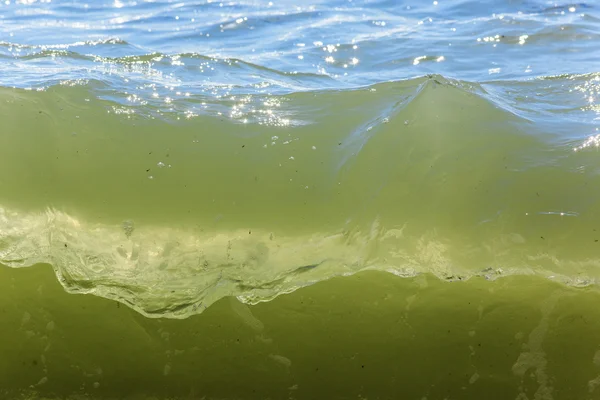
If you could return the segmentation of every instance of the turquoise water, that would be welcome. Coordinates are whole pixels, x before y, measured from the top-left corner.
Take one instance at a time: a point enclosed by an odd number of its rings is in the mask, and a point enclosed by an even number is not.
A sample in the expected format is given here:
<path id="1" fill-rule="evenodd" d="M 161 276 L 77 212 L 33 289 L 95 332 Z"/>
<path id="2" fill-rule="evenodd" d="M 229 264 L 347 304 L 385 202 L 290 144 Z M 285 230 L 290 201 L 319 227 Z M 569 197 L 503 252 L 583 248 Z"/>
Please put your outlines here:
<path id="1" fill-rule="evenodd" d="M 3 333 L 9 355 L 0 370 L 4 397 L 91 398 L 283 398 L 316 398 L 317 382 L 307 376 L 311 362 L 297 360 L 303 350 L 312 357 L 333 360 L 326 380 L 336 383 L 340 398 L 391 398 L 412 382 L 410 398 L 480 398 L 501 387 L 502 398 L 534 399 L 595 398 L 598 383 L 595 326 L 565 325 L 574 310 L 592 322 L 600 273 L 600 8 L 595 2 L 571 3 L 536 1 L 319 1 L 300 4 L 286 1 L 232 2 L 8 0 L 0 3 L 0 256 L 6 305 L 3 326 L 22 326 Z M 419 352 L 404 348 L 406 364 L 423 376 L 437 376 L 446 360 L 473 353 L 462 335 L 454 352 L 442 330 L 457 312 L 461 333 L 478 332 L 495 345 L 486 357 L 507 358 L 492 365 L 464 362 L 459 380 L 436 378 L 435 391 L 394 366 L 398 358 L 382 356 L 404 332 L 393 313 L 407 313 L 415 298 L 423 299 L 416 336 Z M 179 366 L 179 376 L 170 357 L 178 351 L 166 344 L 162 323 L 182 338 L 185 351 L 240 360 L 234 369 L 216 362 L 212 377 L 195 384 L 193 356 Z M 247 329 L 249 344 L 238 352 L 214 331 L 207 340 L 185 333 L 231 317 Z M 360 382 L 361 376 L 347 370 L 352 347 L 380 354 L 381 365 L 364 386 L 338 383 L 345 380 Z M 141 325 L 151 345 L 136 354 L 150 368 L 136 373 L 118 368 L 114 361 L 135 343 Z M 582 346 L 565 358 L 559 344 L 579 335 Z M 276 365 L 288 386 L 263 387 Z M 82 352 L 90 341 L 110 349 L 107 358 Z M 113 318 L 126 318 L 123 330 L 129 341 L 115 340 Z M 376 332 L 391 332 L 377 348 L 361 340 Z M 335 332 L 340 344 L 314 345 L 326 339 L 318 329 Z M 315 310 L 294 302 L 309 294 L 318 300 Z M 80 301 L 100 312 L 95 320 L 77 309 Z M 505 310 L 479 326 L 485 308 Z M 227 387 L 223 376 L 241 376 L 238 390 Z M 520 342 L 497 343 L 494 328 Z M 373 389 L 387 371 L 394 371 L 384 390 Z M 53 296 L 31 296 L 32 289 L 52 288 Z M 385 299 L 401 296 L 392 306 L 375 298 L 378 293 Z M 472 299 L 449 307 L 446 298 Z M 305 323 L 307 332 L 284 330 Z M 152 383 L 163 375 L 164 392 Z M 96 323 L 96 335 L 80 327 Z M 467 394 L 460 391 L 477 381 L 479 385 Z M 563 379 L 576 370 L 580 380 Z M 303 344 L 291 358 L 294 342 Z M 333 388 L 322 396 L 336 399 Z M 273 347 L 285 341 L 288 351 Z M 335 360 L 336 350 L 349 356 Z M 132 388 L 143 381 L 147 390 Z M 368 314 L 352 312 L 364 306 Z"/>

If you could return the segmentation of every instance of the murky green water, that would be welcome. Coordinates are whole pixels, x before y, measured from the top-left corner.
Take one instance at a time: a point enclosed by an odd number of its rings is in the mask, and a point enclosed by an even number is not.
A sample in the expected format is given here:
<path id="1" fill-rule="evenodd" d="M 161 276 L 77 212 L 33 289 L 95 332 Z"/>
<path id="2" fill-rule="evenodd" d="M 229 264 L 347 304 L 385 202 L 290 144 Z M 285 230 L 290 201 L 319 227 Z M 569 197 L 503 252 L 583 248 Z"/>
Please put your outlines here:
<path id="1" fill-rule="evenodd" d="M 149 319 L 114 301 L 88 296 L 65 294 L 47 264 L 25 269 L 1 269 L 0 314 L 3 321 L 0 368 L 1 395 L 5 398 L 66 399 L 378 399 L 597 399 L 600 395 L 600 295 L 596 290 L 568 288 L 536 277 L 508 277 L 492 282 L 477 278 L 464 282 L 443 282 L 429 274 L 407 279 L 374 272 L 330 280 L 255 306 L 247 306 L 232 298 L 223 298 L 201 314 L 183 320 Z"/>
<path id="2" fill-rule="evenodd" d="M 596 3 L 549 3 L 543 0 L 495 1 L 415 1 L 317 0 L 308 5 L 289 1 L 128 1 L 8 0 L 0 3 L 0 400 L 51 399 L 143 400 L 190 399 L 443 399 L 600 400 L 600 154 L 600 51 L 600 17 Z"/>
<path id="3" fill-rule="evenodd" d="M 598 277 L 599 160 L 595 150 L 557 143 L 553 135 L 487 100 L 483 88 L 434 76 L 347 92 L 318 94 L 322 103 L 311 124 L 289 127 L 238 124 L 209 116 L 191 121 L 163 121 L 110 114 L 110 103 L 98 100 L 74 101 L 90 94 L 77 88 L 58 88 L 39 93 L 4 90 L 0 112 L 6 125 L 0 148 L 2 195 L 2 261 L 15 267 L 51 262 L 62 284 L 70 291 L 92 293 L 127 303 L 148 316 L 183 317 L 200 312 L 221 297 L 233 295 L 253 304 L 332 277 L 367 270 L 382 270 L 406 277 L 429 272 L 445 280 L 460 280 L 479 275 L 490 279 L 513 274 L 537 275 L 575 286 L 593 285 Z M 317 95 L 312 93 L 286 98 L 287 106 L 307 115 Z"/>

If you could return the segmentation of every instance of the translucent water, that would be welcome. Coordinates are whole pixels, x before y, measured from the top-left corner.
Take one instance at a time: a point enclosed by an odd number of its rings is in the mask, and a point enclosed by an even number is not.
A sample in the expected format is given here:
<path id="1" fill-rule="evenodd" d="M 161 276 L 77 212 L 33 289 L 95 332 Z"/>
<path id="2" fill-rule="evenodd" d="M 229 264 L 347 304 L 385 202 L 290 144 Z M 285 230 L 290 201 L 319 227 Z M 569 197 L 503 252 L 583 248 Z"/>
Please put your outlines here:
<path id="1" fill-rule="evenodd" d="M 7 398 L 339 398 L 436 398 L 594 399 L 600 379 L 595 303 L 600 275 L 600 70 L 600 10 L 595 3 L 556 3 L 541 1 L 318 1 L 300 4 L 288 1 L 138 1 L 88 2 L 11 0 L 0 3 L 0 291 L 3 303 L 0 368 L 0 396 Z M 367 376 L 357 367 L 361 356 L 378 366 Z M 313 368 L 318 362 L 328 366 L 322 382 Z M 121 355 L 127 354 L 144 364 L 138 370 Z M 195 352 L 210 364 L 196 364 Z M 480 336 L 487 353 L 474 344 Z"/>

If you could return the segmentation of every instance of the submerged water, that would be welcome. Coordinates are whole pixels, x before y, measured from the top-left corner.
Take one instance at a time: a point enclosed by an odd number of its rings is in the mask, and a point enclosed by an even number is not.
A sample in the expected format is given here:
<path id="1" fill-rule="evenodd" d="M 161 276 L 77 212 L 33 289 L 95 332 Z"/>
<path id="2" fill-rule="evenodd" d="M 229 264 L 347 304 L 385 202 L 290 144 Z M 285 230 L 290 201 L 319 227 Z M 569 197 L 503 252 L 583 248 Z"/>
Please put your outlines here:
<path id="1" fill-rule="evenodd" d="M 116 302 L 92 296 L 70 296 L 64 292 L 49 269 L 45 268 L 0 269 L 0 316 L 3 326 L 0 347 L 0 398 L 14 400 L 96 400 L 305 399 L 454 399 L 459 400 L 598 399 L 600 387 L 600 294 L 594 290 L 568 288 L 542 278 L 509 277 L 491 282 L 478 277 L 465 282 L 446 283 L 425 274 L 414 278 L 392 278 L 386 273 L 360 273 L 351 277 L 332 279 L 250 308 L 232 298 L 220 300 L 203 313 L 183 320 L 146 318 Z"/>
<path id="2" fill-rule="evenodd" d="M 234 296 L 243 303 L 255 304 L 334 277 L 372 269 L 406 277 L 433 276 L 450 281 L 532 275 L 567 286 L 597 288 L 600 276 L 600 8 L 597 4 L 536 1 L 316 1 L 312 3 L 284 1 L 104 1 L 8 0 L 0 6 L 0 264 L 14 268 L 50 263 L 60 284 L 70 293 L 89 293 L 123 303 L 148 317 L 184 318 L 201 313 L 223 297 Z M 534 367 L 538 393 L 523 383 L 511 392 L 552 399 L 552 385 L 534 328 L 525 361 Z M 431 315 L 437 316 L 444 300 L 441 294 L 426 296 Z M 262 330 L 240 305 L 231 309 L 253 329 Z M 510 278 L 517 289 L 533 291 L 529 278 Z M 460 295 L 463 283 L 452 283 L 444 296 Z M 273 351 L 271 359 L 289 369 L 288 359 Z M 205 392 L 216 398 L 242 394 L 240 392 Z M 311 323 L 331 315 L 323 305 Z M 554 373 L 564 375 L 573 365 L 565 362 Z M 11 296 L 16 305 L 24 298 L 17 289 Z M 11 270 L 11 286 L 18 285 L 17 270 Z M 581 390 L 593 397 L 596 383 Z M 528 376 L 518 362 L 515 376 Z M 524 302 L 516 295 L 500 301 Z M 331 288 L 320 286 L 322 300 Z M 41 285 L 35 278 L 20 285 Z M 21 318 L 22 306 L 12 311 Z"/>

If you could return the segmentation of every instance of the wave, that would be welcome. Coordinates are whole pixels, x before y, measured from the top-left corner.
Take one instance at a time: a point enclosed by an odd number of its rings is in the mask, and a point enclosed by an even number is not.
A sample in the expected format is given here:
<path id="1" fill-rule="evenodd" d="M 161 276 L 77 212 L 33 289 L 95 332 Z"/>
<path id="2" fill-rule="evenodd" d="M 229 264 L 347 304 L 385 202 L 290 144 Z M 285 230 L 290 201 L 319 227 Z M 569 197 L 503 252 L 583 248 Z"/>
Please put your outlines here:
<path id="1" fill-rule="evenodd" d="M 0 139 L 0 263 L 15 268 L 41 263 L 51 264 L 65 290 L 115 299 L 151 317 L 183 318 L 201 311 L 223 296 L 236 296 L 246 303 L 256 303 L 332 277 L 367 270 L 382 270 L 406 277 L 428 272 L 446 280 L 463 280 L 474 276 L 497 277 L 518 274 L 536 274 L 571 285 L 596 285 L 599 277 L 600 162 L 595 151 L 598 133 L 561 136 L 561 122 L 552 125 L 512 105 L 497 83 L 476 84 L 432 76 L 350 90 L 299 92 L 287 95 L 262 97 L 259 114 L 272 123 L 244 123 L 217 115 L 201 115 L 188 119 L 147 119 L 121 109 L 116 103 L 94 97 L 88 84 L 56 87 L 42 92 L 2 89 L 0 111 L 6 131 Z"/>

